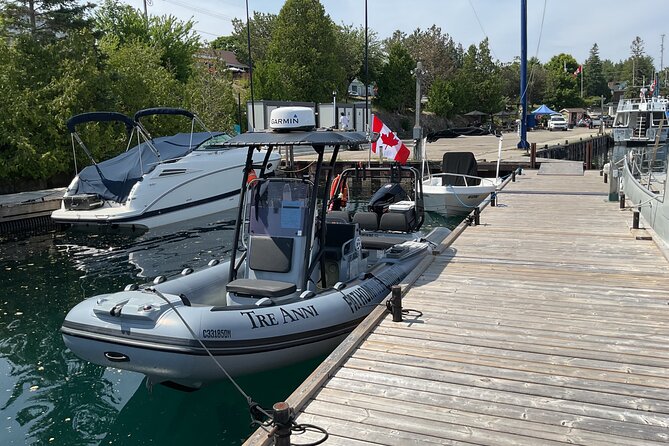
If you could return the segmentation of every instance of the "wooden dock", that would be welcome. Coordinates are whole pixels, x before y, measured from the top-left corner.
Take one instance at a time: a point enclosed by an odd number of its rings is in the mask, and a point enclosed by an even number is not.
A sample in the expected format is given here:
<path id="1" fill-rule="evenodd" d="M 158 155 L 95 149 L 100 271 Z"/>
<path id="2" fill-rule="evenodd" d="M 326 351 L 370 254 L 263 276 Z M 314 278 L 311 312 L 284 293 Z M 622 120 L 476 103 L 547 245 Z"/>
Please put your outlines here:
<path id="1" fill-rule="evenodd" d="M 409 278 L 403 307 L 422 311 L 421 317 L 409 316 L 397 324 L 378 307 L 286 401 L 298 411 L 297 422 L 318 425 L 330 433 L 325 445 L 421 445 L 425 444 L 530 445 L 576 444 L 583 445 L 652 445 L 669 443 L 669 263 L 645 231 L 630 231 L 631 213 L 619 210 L 618 203 L 606 201 L 608 187 L 596 171 L 586 171 L 584 176 L 539 175 L 531 170 L 500 192 L 497 206 L 483 209 L 480 226 L 468 227 L 438 255 Z M 265 431 L 257 431 L 245 445 L 271 444 Z M 317 440 L 319 435 L 310 433 L 291 437 L 295 444 Z"/>

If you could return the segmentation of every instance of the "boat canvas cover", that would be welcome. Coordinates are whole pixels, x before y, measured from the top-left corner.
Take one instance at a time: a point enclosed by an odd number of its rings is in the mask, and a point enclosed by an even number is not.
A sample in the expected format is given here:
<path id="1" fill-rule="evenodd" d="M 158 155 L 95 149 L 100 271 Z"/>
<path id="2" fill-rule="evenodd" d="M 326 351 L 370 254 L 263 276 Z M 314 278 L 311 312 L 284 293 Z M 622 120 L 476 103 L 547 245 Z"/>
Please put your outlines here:
<path id="1" fill-rule="evenodd" d="M 144 142 L 111 159 L 84 168 L 78 175 L 79 179 L 76 191 L 72 191 L 73 194 L 95 194 L 105 200 L 115 201 L 120 203 L 125 202 L 133 185 L 145 174 L 153 170 L 159 162 L 183 157 L 196 147 L 213 137 L 220 135 L 224 133 L 199 132 L 192 134 L 192 140 L 190 133 L 179 133 L 175 135 L 155 138 L 151 141 L 161 157 L 157 157 L 153 150 Z"/>
<path id="2" fill-rule="evenodd" d="M 463 175 L 478 176 L 477 163 L 472 152 L 448 152 L 443 154 L 442 163 L 442 172 Z M 464 186 L 465 184 L 464 178 L 457 176 L 443 176 L 443 185 L 458 186 Z"/>

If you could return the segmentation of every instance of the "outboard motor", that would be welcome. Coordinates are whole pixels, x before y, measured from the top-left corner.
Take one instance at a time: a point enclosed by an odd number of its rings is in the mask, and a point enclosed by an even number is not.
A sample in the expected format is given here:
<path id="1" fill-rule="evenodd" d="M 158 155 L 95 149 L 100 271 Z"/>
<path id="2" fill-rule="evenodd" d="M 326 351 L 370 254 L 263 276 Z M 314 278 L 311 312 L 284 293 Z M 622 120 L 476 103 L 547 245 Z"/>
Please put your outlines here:
<path id="1" fill-rule="evenodd" d="M 390 183 L 383 186 L 373 194 L 369 202 L 368 210 L 377 213 L 379 216 L 387 212 L 390 205 L 402 201 L 409 200 L 408 194 L 399 183 Z"/>

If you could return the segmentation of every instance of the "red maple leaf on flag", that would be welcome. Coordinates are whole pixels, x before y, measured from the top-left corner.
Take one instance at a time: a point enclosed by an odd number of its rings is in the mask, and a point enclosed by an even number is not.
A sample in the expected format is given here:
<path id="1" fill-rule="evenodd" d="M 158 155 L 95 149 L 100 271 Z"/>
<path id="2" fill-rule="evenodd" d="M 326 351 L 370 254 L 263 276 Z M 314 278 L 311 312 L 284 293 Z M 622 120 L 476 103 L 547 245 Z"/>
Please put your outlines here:
<path id="1" fill-rule="evenodd" d="M 390 134 L 381 134 L 380 138 L 385 146 L 386 145 L 390 147 L 395 147 L 400 142 L 394 137 L 396 136 L 392 133 L 388 133 Z"/>

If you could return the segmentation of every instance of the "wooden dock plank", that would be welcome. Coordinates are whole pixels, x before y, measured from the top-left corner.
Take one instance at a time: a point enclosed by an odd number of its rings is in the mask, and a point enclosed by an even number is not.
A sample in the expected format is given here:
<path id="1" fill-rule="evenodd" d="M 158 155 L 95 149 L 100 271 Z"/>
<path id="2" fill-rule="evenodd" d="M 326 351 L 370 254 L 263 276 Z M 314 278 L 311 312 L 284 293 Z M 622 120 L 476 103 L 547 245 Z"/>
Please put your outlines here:
<path id="1" fill-rule="evenodd" d="M 637 445 L 669 443 L 669 263 L 653 240 L 638 240 L 630 230 L 631 214 L 606 201 L 607 188 L 594 171 L 578 177 L 540 176 L 528 171 L 498 195 L 498 206 L 485 208 L 479 226 L 468 227 L 431 262 L 405 295 L 404 307 L 419 311 L 398 324 L 381 317 L 363 333 L 357 333 L 356 349 L 338 360 L 335 368 L 318 372 L 324 377 L 320 391 L 297 392 L 287 400 L 301 409 L 297 422 L 311 422 L 327 428 L 332 437 L 324 444 L 469 444 L 512 445 L 565 444 Z"/>

